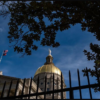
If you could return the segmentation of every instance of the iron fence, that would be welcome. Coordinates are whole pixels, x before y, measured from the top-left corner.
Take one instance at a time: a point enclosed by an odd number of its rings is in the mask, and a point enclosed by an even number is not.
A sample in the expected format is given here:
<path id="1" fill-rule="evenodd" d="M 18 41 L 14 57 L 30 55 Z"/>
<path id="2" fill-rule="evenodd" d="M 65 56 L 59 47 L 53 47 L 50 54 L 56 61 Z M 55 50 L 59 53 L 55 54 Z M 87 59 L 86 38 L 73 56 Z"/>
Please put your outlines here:
<path id="1" fill-rule="evenodd" d="M 69 91 L 69 96 L 70 98 L 68 99 L 74 99 L 73 91 L 75 90 L 79 90 L 80 99 L 82 99 L 82 94 L 81 89 L 85 89 L 88 88 L 89 90 L 90 99 L 92 99 L 92 97 L 91 88 L 95 87 L 99 87 L 100 88 L 99 80 L 100 82 L 99 77 L 97 72 L 97 68 L 96 71 L 98 83 L 96 84 L 90 84 L 90 82 L 88 72 L 87 73 L 87 77 L 88 85 L 82 85 L 81 87 L 80 79 L 80 75 L 79 70 L 77 70 L 78 80 L 78 82 L 79 86 L 72 87 L 71 78 L 71 74 L 69 70 L 69 86 L 71 87 L 67 88 L 63 88 L 63 86 L 62 82 L 63 84 L 62 79 L 62 72 L 61 75 L 61 89 L 56 89 L 55 91 L 54 86 L 54 73 L 53 76 L 53 90 L 51 91 L 46 91 L 46 81 L 47 77 L 45 75 L 45 88 L 44 92 L 38 92 L 39 82 L 39 78 L 38 76 L 37 83 L 37 89 L 36 93 L 31 93 L 32 78 L 31 76 L 31 78 L 29 92 L 29 94 L 23 94 L 25 83 L 26 78 L 25 80 L 24 78 L 24 81 L 21 95 L 17 95 L 16 97 L 17 87 L 18 89 L 19 80 L 17 80 L 16 88 L 15 91 L 14 96 L 9 96 L 10 90 L 11 90 L 12 82 L 13 81 L 11 81 L 8 92 L 7 97 L 3 97 L 4 91 L 6 85 L 6 81 L 4 84 L 0 99 L 14 99 L 18 98 L 16 99 L 21 98 L 22 99 L 24 97 L 28 97 L 29 100 L 31 96 L 36 96 L 36 99 L 38 99 L 37 96 L 42 95 L 44 95 L 44 99 L 46 99 L 46 94 L 53 94 L 52 97 L 53 100 L 54 98 L 54 93 L 62 92 L 61 93 L 61 99 L 63 99 L 63 92 L 68 91 Z M 86 69 L 87 71 L 87 68 Z"/>

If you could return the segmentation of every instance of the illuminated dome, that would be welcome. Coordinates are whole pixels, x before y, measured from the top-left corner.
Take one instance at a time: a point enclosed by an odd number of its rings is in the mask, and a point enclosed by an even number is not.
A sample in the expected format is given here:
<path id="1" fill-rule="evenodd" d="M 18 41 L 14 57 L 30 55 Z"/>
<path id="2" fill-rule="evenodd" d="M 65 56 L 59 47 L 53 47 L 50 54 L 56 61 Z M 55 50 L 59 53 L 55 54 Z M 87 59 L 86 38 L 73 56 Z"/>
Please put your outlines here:
<path id="1" fill-rule="evenodd" d="M 39 68 L 38 69 L 35 74 L 36 75 L 40 73 L 46 72 L 55 73 L 61 75 L 61 73 L 60 69 L 55 66 L 53 65 L 55 64 L 47 64 L 45 65 L 44 65 Z"/>
<path id="2" fill-rule="evenodd" d="M 49 50 L 49 54 L 46 58 L 46 63 L 42 66 L 38 68 L 35 74 L 35 75 L 46 72 L 53 73 L 60 75 L 61 75 L 61 73 L 60 69 L 55 66 L 52 61 L 53 59 L 53 58 L 51 54 L 51 50 Z"/>

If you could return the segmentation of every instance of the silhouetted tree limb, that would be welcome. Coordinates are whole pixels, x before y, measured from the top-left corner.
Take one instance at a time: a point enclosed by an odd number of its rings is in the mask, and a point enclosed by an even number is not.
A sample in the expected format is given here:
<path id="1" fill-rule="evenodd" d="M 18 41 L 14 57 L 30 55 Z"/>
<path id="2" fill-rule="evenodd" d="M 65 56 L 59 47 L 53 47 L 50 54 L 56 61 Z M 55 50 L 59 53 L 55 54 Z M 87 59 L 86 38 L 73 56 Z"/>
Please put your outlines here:
<path id="1" fill-rule="evenodd" d="M 16 1 L 6 5 L 6 2 L 2 2 L 4 3 L 1 5 L 0 6 L 5 5 L 7 8 L 6 10 L 2 7 L 2 10 L 0 10 L 0 15 L 2 16 L 6 16 L 10 14 L 10 22 L 8 23 L 9 27 L 9 33 L 8 31 L 9 36 L 8 36 L 10 44 L 11 42 L 17 41 L 14 46 L 14 51 L 21 52 L 23 52 L 23 54 L 31 55 L 31 50 L 37 50 L 38 46 L 37 46 L 33 43 L 36 41 L 40 41 L 40 44 L 43 46 L 48 46 L 57 47 L 60 45 L 58 41 L 57 43 L 55 40 L 56 36 L 58 30 L 62 31 L 70 28 L 71 25 L 74 25 L 80 22 L 82 31 L 85 31 L 86 29 L 90 32 L 95 36 L 97 40 L 100 40 L 100 2 L 98 1 L 51 1 L 53 2 L 47 1 L 48 2 L 44 1 L 39 2 L 33 1 L 28 2 Z M 100 60 L 100 48 L 98 44 L 92 44 L 91 42 L 90 47 L 91 51 L 92 49 L 92 53 L 91 53 L 86 50 L 84 50 L 84 54 L 86 55 L 88 60 L 94 60 L 95 65 L 94 68 L 96 67 L 98 71 L 100 77 L 100 68 L 99 64 Z M 87 70 L 91 75 L 97 77 L 95 69 L 93 71 L 91 68 Z M 49 25 L 46 25 L 44 20 L 42 19 L 45 17 L 47 17 L 50 22 L 53 22 Z M 85 72 L 84 73 L 84 76 L 86 76 L 86 69 L 85 69 L 81 71 Z M 42 32 L 44 35 L 45 36 L 41 39 L 40 40 Z M 97 91 L 100 89 L 96 88 L 95 87 L 95 91 Z M 35 18 L 39 18 L 37 22 Z"/>

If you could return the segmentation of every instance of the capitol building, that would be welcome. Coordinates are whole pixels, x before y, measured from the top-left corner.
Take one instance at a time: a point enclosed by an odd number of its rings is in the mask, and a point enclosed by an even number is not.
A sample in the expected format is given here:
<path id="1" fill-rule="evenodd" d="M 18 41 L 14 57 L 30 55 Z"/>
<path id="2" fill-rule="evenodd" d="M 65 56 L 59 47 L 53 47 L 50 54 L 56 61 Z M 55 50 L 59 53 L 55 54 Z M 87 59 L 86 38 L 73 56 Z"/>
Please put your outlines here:
<path id="1" fill-rule="evenodd" d="M 51 50 L 49 50 L 49 54 L 46 58 L 46 61 L 43 66 L 39 67 L 35 73 L 35 74 L 32 80 L 31 91 L 31 93 L 36 93 L 37 89 L 37 81 L 39 76 L 39 83 L 38 92 L 42 92 L 45 91 L 45 76 L 47 77 L 46 84 L 46 91 L 50 91 L 53 90 L 53 73 L 54 75 L 54 89 L 61 89 L 61 70 L 57 67 L 55 66 L 53 62 L 53 58 L 51 54 Z M 8 76 L 3 75 L 2 71 L 0 71 L 0 97 L 1 95 L 4 83 L 6 80 L 6 83 L 4 91 L 3 97 L 6 97 L 8 93 L 9 89 L 10 83 L 12 80 L 12 84 L 9 96 L 13 96 L 15 92 L 17 80 L 19 79 L 19 82 L 16 95 L 21 95 L 24 81 L 24 79 L 14 77 Z M 25 82 L 24 93 L 22 94 L 29 94 L 30 84 L 31 79 L 29 78 L 27 78 Z M 61 99 L 61 92 L 57 93 L 54 93 L 54 99 Z M 52 94 L 46 94 L 46 99 L 52 99 Z M 66 85 L 65 84 L 63 74 L 62 76 L 63 88 L 66 88 Z M 39 95 L 37 98 L 38 99 L 44 99 L 44 95 Z M 66 92 L 63 92 L 63 99 L 66 99 Z M 36 97 L 37 96 L 31 96 L 30 99 L 36 99 Z M 28 97 L 24 97 L 22 98 L 28 99 Z"/>

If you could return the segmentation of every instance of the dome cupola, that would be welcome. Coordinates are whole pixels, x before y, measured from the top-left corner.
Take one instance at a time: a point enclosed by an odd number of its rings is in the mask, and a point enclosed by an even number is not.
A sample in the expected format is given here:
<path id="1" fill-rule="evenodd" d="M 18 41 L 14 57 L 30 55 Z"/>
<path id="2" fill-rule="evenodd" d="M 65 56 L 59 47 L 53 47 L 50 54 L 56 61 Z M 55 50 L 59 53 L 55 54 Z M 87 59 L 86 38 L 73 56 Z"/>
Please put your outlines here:
<path id="1" fill-rule="evenodd" d="M 51 50 L 49 48 L 49 54 L 46 58 L 46 62 L 45 65 L 48 64 L 53 64 L 53 58 L 51 54 Z"/>
<path id="2" fill-rule="evenodd" d="M 39 67 L 36 72 L 35 75 L 46 72 L 51 73 L 55 73 L 56 74 L 61 75 L 61 73 L 60 69 L 55 66 L 53 62 L 53 58 L 51 54 L 51 50 L 49 48 L 49 54 L 46 58 L 46 61 L 43 66 Z"/>

